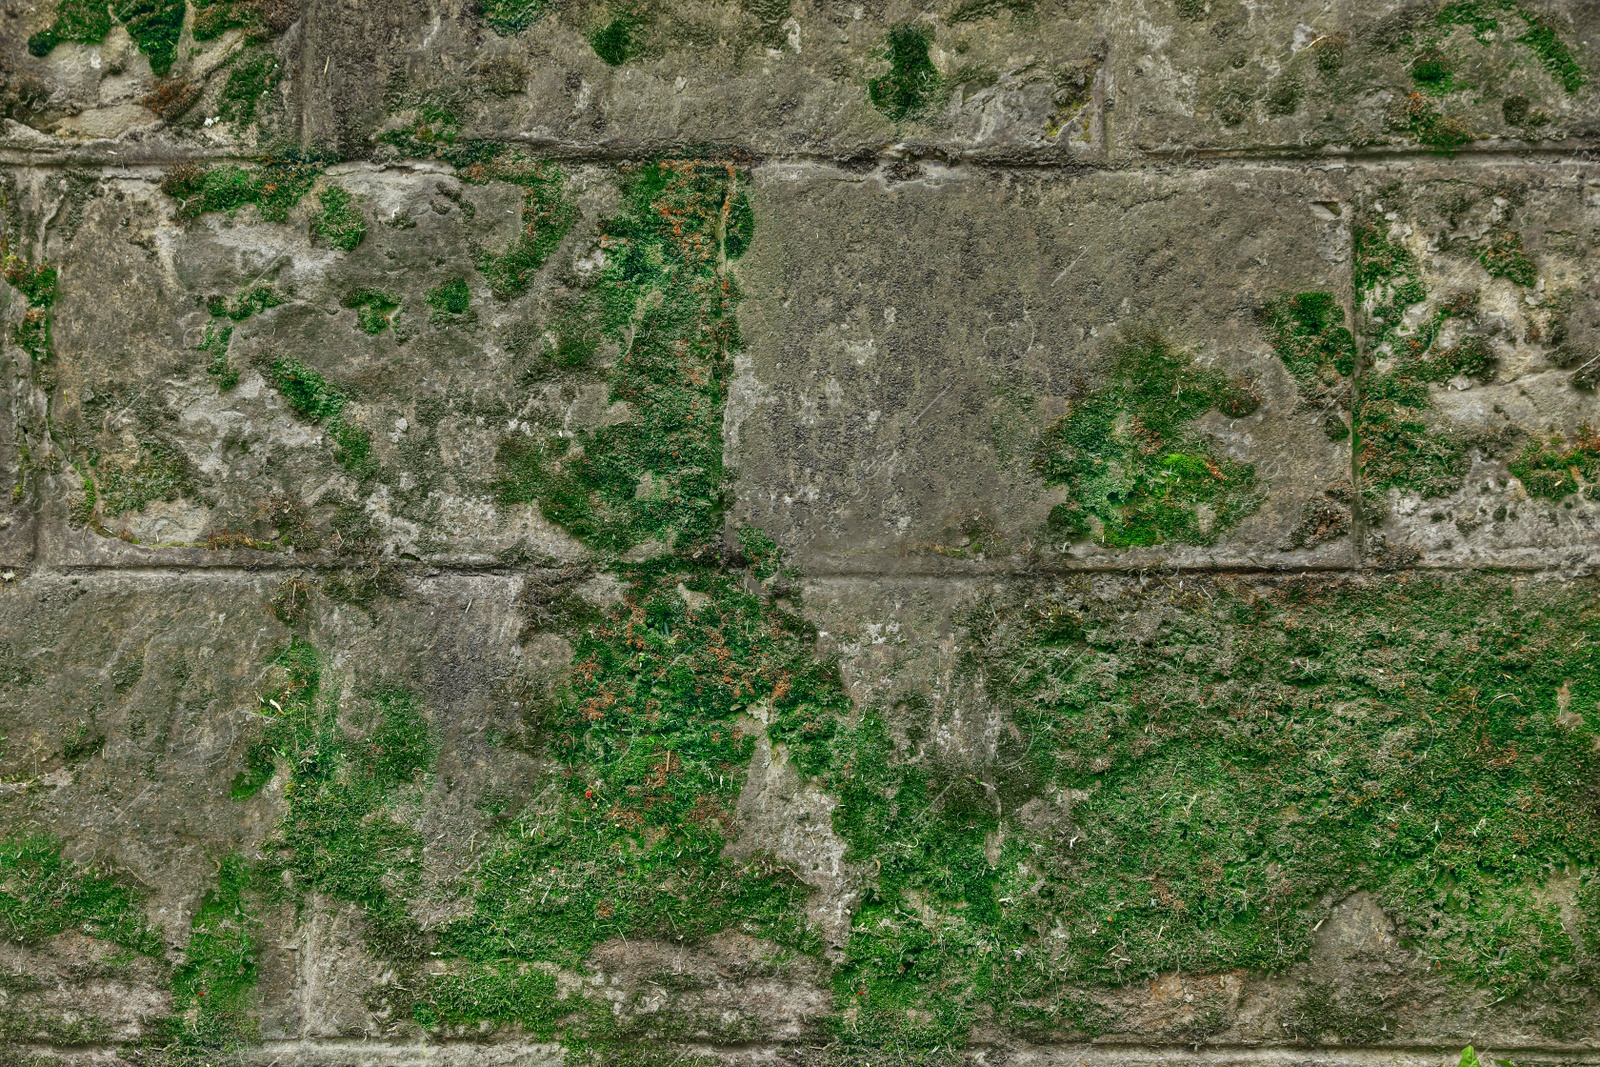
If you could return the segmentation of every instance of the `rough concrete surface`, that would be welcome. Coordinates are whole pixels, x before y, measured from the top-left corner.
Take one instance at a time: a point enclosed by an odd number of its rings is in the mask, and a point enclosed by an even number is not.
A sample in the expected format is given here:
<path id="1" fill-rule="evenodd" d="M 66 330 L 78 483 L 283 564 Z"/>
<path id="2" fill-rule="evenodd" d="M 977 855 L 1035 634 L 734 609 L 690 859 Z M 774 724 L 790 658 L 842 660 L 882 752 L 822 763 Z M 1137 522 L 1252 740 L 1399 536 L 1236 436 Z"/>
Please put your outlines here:
<path id="1" fill-rule="evenodd" d="M 1600 6 L 1575 0 L 883 0 L 115 0 L 0 0 L 0 694 L 0 1065 L 678 1064 L 1323 1067 L 1600 1063 Z"/>

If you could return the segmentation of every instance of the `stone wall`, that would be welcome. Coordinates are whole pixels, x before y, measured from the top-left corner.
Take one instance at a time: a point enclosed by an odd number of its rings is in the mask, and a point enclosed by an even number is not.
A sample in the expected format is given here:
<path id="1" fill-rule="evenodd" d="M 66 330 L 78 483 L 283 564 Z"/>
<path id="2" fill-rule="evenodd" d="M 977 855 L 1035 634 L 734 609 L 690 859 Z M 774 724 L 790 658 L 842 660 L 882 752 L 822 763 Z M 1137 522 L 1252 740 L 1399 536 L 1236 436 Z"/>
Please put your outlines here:
<path id="1" fill-rule="evenodd" d="M 1600 6 L 1568 0 L 1229 2 L 1222 0 L 728 0 L 127 0 L 0 3 L 0 421 L 0 1040 L 0 1064 L 758 1063 L 833 1064 L 1454 1064 L 1467 1043 L 1522 1064 L 1600 1062 L 1600 305 L 1593 248 L 1600 217 Z"/>

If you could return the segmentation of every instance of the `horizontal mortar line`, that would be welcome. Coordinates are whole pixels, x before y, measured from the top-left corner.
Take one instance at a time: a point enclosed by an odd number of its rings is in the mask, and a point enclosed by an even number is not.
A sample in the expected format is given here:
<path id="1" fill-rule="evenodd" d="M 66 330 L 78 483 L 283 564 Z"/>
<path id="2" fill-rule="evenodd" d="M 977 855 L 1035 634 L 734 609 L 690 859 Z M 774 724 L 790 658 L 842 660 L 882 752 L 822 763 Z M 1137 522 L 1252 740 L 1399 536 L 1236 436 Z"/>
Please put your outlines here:
<path id="1" fill-rule="evenodd" d="M 1249 148 L 1165 149 L 1144 150 L 1140 156 L 1146 160 L 1168 162 L 1227 162 L 1232 160 L 1311 163 L 1324 162 L 1385 163 L 1392 162 L 1429 162 L 1434 163 L 1485 162 L 1500 163 L 1506 160 L 1600 162 L 1600 141 L 1585 140 L 1561 145 L 1488 145 L 1449 152 L 1410 146 L 1350 146 L 1311 148 L 1262 146 Z"/>
<path id="2" fill-rule="evenodd" d="M 1408 146 L 1309 148 L 1297 146 L 1262 146 L 1237 148 L 1154 149 L 1115 159 L 1095 157 L 1052 157 L 1025 152 L 966 150 L 929 144 L 845 147 L 832 151 L 781 152 L 763 151 L 740 145 L 675 142 L 612 147 L 574 145 L 512 137 L 491 138 L 547 158 L 576 163 L 589 162 L 613 164 L 670 156 L 716 158 L 739 157 L 754 165 L 815 164 L 853 170 L 871 160 L 880 165 L 924 161 L 979 170 L 1084 174 L 1130 170 L 1154 163 L 1188 165 L 1208 169 L 1232 163 L 1280 166 L 1383 165 L 1399 162 L 1448 163 L 1452 165 L 1502 165 L 1509 162 L 1548 163 L 1600 162 L 1600 140 L 1557 145 L 1499 145 L 1445 152 Z M 33 148 L 0 148 L 0 166 L 27 169 L 61 169 L 87 165 L 108 168 L 164 167 L 184 163 L 256 163 L 262 158 L 256 152 L 186 150 L 125 152 L 107 148 L 41 147 Z M 329 163 L 327 167 L 365 163 L 384 168 L 448 167 L 443 161 L 424 159 L 352 159 Z"/>
<path id="3" fill-rule="evenodd" d="M 991 579 L 1063 578 L 1078 575 L 1123 575 L 1131 577 L 1227 576 L 1231 575 L 1285 577 L 1300 575 L 1348 576 L 1426 574 L 1498 574 L 1574 576 L 1574 570 L 1588 574 L 1597 564 L 1589 561 L 1560 564 L 1543 561 L 1416 564 L 1403 567 L 1357 566 L 1347 563 L 1285 565 L 1211 564 L 1173 564 L 1169 563 L 1014 566 L 964 570 L 954 567 L 847 568 L 843 567 L 797 568 L 800 581 L 830 581 L 861 578 L 969 581 Z M 275 575 L 335 573 L 370 570 L 370 566 L 357 563 L 265 561 L 260 564 L 103 563 L 10 564 L 19 578 L 80 576 L 144 578 L 243 579 Z M 536 564 L 457 564 L 398 561 L 394 567 L 403 577 L 422 578 L 512 577 L 550 573 L 571 566 L 607 566 L 608 560 L 573 560 Z"/>
<path id="4" fill-rule="evenodd" d="M 1016 1061 L 1061 1061 L 1077 1065 L 1145 1063 L 1169 1065 L 1187 1062 L 1225 1067 L 1232 1065 L 1325 1065 L 1329 1067 L 1412 1064 L 1420 1057 L 1442 1057 L 1450 1064 L 1460 1055 L 1461 1043 L 1401 1043 L 1378 1046 L 1195 1045 L 1174 1043 L 1101 1043 L 1088 1044 L 1022 1045 L 975 1043 L 963 1046 L 963 1053 L 999 1052 Z M 564 1047 L 559 1041 L 487 1042 L 467 1039 L 411 1042 L 350 1038 L 272 1038 L 239 1052 L 247 1061 L 260 1062 L 298 1051 L 326 1055 L 382 1056 L 384 1063 L 451 1060 L 456 1052 L 481 1062 L 528 1053 L 543 1053 L 558 1060 Z M 1541 1063 L 1581 1065 L 1600 1064 L 1600 1049 L 1583 1046 L 1552 1046 L 1527 1043 L 1483 1043 L 1479 1055 L 1537 1057 Z M 622 1043 L 671 1048 L 687 1053 L 735 1055 L 754 1053 L 778 1054 L 822 1047 L 805 1042 L 749 1042 L 721 1044 L 640 1041 Z M 28 1042 L 22 1046 L 32 1052 L 62 1055 L 91 1055 L 119 1051 L 122 1046 L 111 1043 L 67 1046 Z"/>

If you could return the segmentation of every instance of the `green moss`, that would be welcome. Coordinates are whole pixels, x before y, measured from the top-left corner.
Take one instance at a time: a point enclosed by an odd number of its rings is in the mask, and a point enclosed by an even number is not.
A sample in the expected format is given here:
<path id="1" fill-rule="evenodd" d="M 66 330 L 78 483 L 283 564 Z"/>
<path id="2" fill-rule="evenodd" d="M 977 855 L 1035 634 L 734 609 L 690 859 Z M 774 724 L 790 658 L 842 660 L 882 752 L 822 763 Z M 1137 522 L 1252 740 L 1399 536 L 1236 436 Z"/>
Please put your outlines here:
<path id="1" fill-rule="evenodd" d="M 1566 93 L 1577 93 L 1588 80 L 1572 51 L 1549 24 L 1517 0 L 1455 0 L 1441 7 L 1434 24 L 1446 31 L 1455 26 L 1467 26 L 1479 42 L 1487 44 L 1495 40 L 1514 41 L 1527 47 Z M 1523 23 L 1522 33 L 1518 34 L 1512 20 Z"/>
<path id="2" fill-rule="evenodd" d="M 32 945 L 66 931 L 74 931 L 159 959 L 165 952 L 160 930 L 149 923 L 140 895 L 121 881 L 98 868 L 80 868 L 63 859 L 60 842 L 50 837 L 0 837 L 0 931 L 8 941 Z"/>
<path id="3" fill-rule="evenodd" d="M 240 379 L 239 371 L 232 365 L 228 350 L 233 330 L 232 326 L 207 323 L 198 350 L 208 354 L 210 358 L 206 365 L 206 373 L 216 381 L 220 390 L 225 392 L 235 387 Z"/>
<path id="4" fill-rule="evenodd" d="M 1357 889 L 1374 893 L 1417 948 L 1460 982 L 1515 999 L 1549 981 L 1594 985 L 1542 889 L 1550 878 L 1595 870 L 1600 853 L 1584 815 L 1597 759 L 1593 710 L 1600 695 L 1600 621 L 1593 587 L 1480 576 L 1330 580 L 1049 583 L 1009 604 L 987 601 L 963 620 L 972 629 L 963 669 L 1004 704 L 1016 733 L 992 755 L 945 756 L 912 728 L 927 721 L 924 706 L 884 720 L 869 714 L 837 737 L 825 781 L 841 800 L 833 820 L 853 859 L 873 867 L 836 982 L 840 1037 L 865 1047 L 959 1047 L 976 1017 L 1044 1021 L 1060 1036 L 1093 1034 L 1096 1015 L 1063 990 L 1127 984 L 1174 971 L 1213 973 L 1237 967 L 1277 974 L 1305 956 L 1331 905 Z M 1303 1039 L 1373 1040 L 1387 1021 L 1368 1004 L 1309 992 L 1289 1021 Z M 1147 611 L 1163 620 L 1151 635 L 1126 625 Z M 1589 720 L 1579 726 L 1555 721 L 1568 702 Z"/>
<path id="5" fill-rule="evenodd" d="M 1353 283 L 1361 303 L 1366 326 L 1365 333 L 1376 343 L 1390 337 L 1400 326 L 1407 308 L 1427 298 L 1417 259 L 1401 242 L 1390 237 L 1388 221 L 1375 217 L 1362 217 L 1353 228 Z"/>
<path id="6" fill-rule="evenodd" d="M 908 23 L 894 27 L 889 31 L 882 49 L 882 58 L 890 64 L 888 72 L 868 85 L 868 96 L 871 103 L 893 121 L 898 122 L 921 115 L 938 94 L 941 83 L 938 73 L 930 58 L 931 30 Z"/>
<path id="7" fill-rule="evenodd" d="M 1411 75 L 1414 80 L 1429 91 L 1437 93 L 1447 93 L 1455 87 L 1452 82 L 1449 60 L 1439 48 L 1428 48 L 1416 57 L 1411 64 Z"/>
<path id="8" fill-rule="evenodd" d="M 443 284 L 428 292 L 424 298 L 430 309 L 430 320 L 437 321 L 460 316 L 469 311 L 470 301 L 470 290 L 464 280 L 457 279 Z"/>
<path id="9" fill-rule="evenodd" d="M 1328 1043 L 1361 1046 L 1370 1046 L 1395 1038 L 1396 1020 L 1369 996 L 1343 994 L 1329 984 L 1312 982 L 1300 993 L 1288 1015 L 1280 1024 L 1288 1037 L 1301 1043 L 1313 1045 Z"/>
<path id="10" fill-rule="evenodd" d="M 172 978 L 173 1009 L 178 1018 L 182 1042 L 189 1048 L 224 1051 L 236 1050 L 257 1042 L 259 1032 L 251 1011 L 256 979 L 256 929 L 259 923 L 248 902 L 253 870 L 242 856 L 229 855 L 220 863 L 216 886 L 207 892 L 193 918 L 183 963 L 174 970 Z"/>
<path id="11" fill-rule="evenodd" d="M 1229 385 L 1218 373 L 1194 369 L 1189 358 L 1154 335 L 1129 338 L 1116 347 L 1109 387 L 1077 402 L 1043 437 L 1036 467 L 1048 483 L 1066 486 L 1071 499 L 1050 512 L 1052 531 L 1065 536 L 1092 534 L 1102 543 L 1122 547 L 1169 543 L 1208 544 L 1259 504 L 1253 468 L 1213 454 L 1205 441 L 1187 426 L 1229 394 Z"/>
<path id="12" fill-rule="evenodd" d="M 102 42 L 111 29 L 112 21 L 107 0 L 62 0 L 57 8 L 55 21 L 49 28 L 33 35 L 28 41 L 28 50 L 34 57 L 47 56 L 57 43 L 78 42 L 94 44 Z"/>
<path id="13" fill-rule="evenodd" d="M 281 359 L 273 364 L 271 372 L 274 385 L 293 410 L 314 422 L 330 421 L 340 417 L 348 402 L 347 396 L 329 383 L 321 374 L 297 361 Z"/>
<path id="14" fill-rule="evenodd" d="M 1480 261 L 1491 276 L 1504 278 L 1520 286 L 1531 287 L 1537 282 L 1537 272 L 1535 266 L 1524 250 L 1520 234 L 1514 231 L 1507 231 L 1496 235 L 1479 256 Z"/>
<path id="15" fill-rule="evenodd" d="M 1345 311 L 1336 298 L 1325 292 L 1315 291 L 1281 296 L 1265 305 L 1263 319 L 1275 351 L 1306 394 L 1316 396 L 1342 393 L 1355 367 L 1355 342 L 1346 324 Z"/>
<path id="16" fill-rule="evenodd" d="M 542 512 L 594 547 L 619 553 L 648 540 L 682 549 L 711 542 L 717 536 L 722 500 L 722 409 L 729 358 L 740 342 L 733 313 L 739 292 L 727 270 L 729 221 L 737 216 L 738 174 L 731 165 L 682 160 L 665 160 L 631 169 L 625 176 L 623 208 L 601 224 L 606 263 L 592 291 L 601 336 L 618 344 L 621 351 L 609 374 L 611 399 L 631 405 L 631 419 L 570 437 L 512 435 L 500 445 L 498 492 L 503 503 L 537 502 Z M 586 335 L 581 352 L 592 351 Z"/>
<path id="17" fill-rule="evenodd" d="M 181 451 L 167 444 L 146 441 L 141 445 L 137 457 L 130 462 L 100 458 L 93 463 L 99 478 L 99 494 L 111 516 L 141 510 L 151 503 L 195 496 L 197 489 L 198 474 L 192 462 Z"/>
<path id="18" fill-rule="evenodd" d="M 1299 79 L 1292 75 L 1285 75 L 1277 80 L 1265 97 L 1264 102 L 1267 113 L 1276 116 L 1292 116 L 1299 108 L 1303 92 L 1303 87 Z"/>
<path id="19" fill-rule="evenodd" d="M 31 309 L 47 310 L 54 304 L 58 290 L 58 273 L 56 268 L 45 263 L 31 264 L 25 259 L 9 252 L 0 263 L 0 271 L 7 283 L 23 295 Z"/>
<path id="20" fill-rule="evenodd" d="M 358 247 L 366 235 L 367 229 L 365 219 L 348 192 L 338 186 L 329 186 L 319 194 L 320 210 L 311 220 L 311 233 L 313 238 L 337 249 L 348 252 Z"/>
<path id="21" fill-rule="evenodd" d="M 271 686 L 261 708 L 270 717 L 254 750 L 269 752 L 290 769 L 285 791 L 287 810 L 280 827 L 264 847 L 263 876 L 267 884 L 283 885 L 299 899 L 312 891 L 363 907 L 375 951 L 393 960 L 415 959 L 421 950 L 421 935 L 404 902 L 420 875 L 422 840 L 390 803 L 398 792 L 424 782 L 432 770 L 436 748 L 429 723 L 413 696 L 399 691 L 380 691 L 366 700 L 365 714 L 356 718 L 357 736 L 345 728 L 335 696 L 322 690 L 323 660 L 311 645 L 296 640 L 275 659 L 268 673 Z"/>
<path id="22" fill-rule="evenodd" d="M 352 474 L 362 480 L 377 474 L 376 462 L 372 459 L 370 434 L 348 421 L 349 398 L 317 371 L 296 360 L 280 359 L 271 366 L 270 375 L 272 383 L 293 410 L 310 421 L 323 425 L 333 443 L 335 458 Z"/>
<path id="23" fill-rule="evenodd" d="M 13 339 L 19 348 L 28 353 L 33 362 L 42 364 L 49 362 L 52 356 L 51 337 L 51 319 L 47 312 L 39 309 L 29 309 L 12 330 Z"/>
<path id="24" fill-rule="evenodd" d="M 1576 494 L 1592 499 L 1600 482 L 1600 432 L 1586 426 L 1571 438 L 1554 437 L 1529 444 L 1518 457 L 1509 464 L 1509 471 L 1521 481 L 1526 491 L 1532 496 L 1557 500 Z"/>
<path id="25" fill-rule="evenodd" d="M 264 745 L 254 745 L 247 751 L 245 767 L 239 771 L 230 785 L 230 798 L 237 800 L 244 800 L 257 794 L 271 781 L 276 772 L 276 766 L 271 749 Z"/>
<path id="26" fill-rule="evenodd" d="M 588 35 L 588 40 L 595 54 L 609 66 L 619 66 L 638 55 L 641 49 L 641 43 L 636 34 L 645 25 L 644 20 L 633 14 L 620 14 Z"/>
<path id="27" fill-rule="evenodd" d="M 479 18 L 500 36 L 510 36 L 525 30 L 556 7 L 555 0 L 477 0 L 476 11 Z"/>
<path id="28" fill-rule="evenodd" d="M 398 299 L 384 290 L 373 288 L 364 288 L 353 291 L 342 301 L 343 307 L 357 311 L 357 325 L 363 332 L 377 336 L 389 330 L 397 330 L 398 314 L 401 305 Z"/>
<path id="29" fill-rule="evenodd" d="M 186 11 L 185 0 L 118 0 L 113 9 L 118 20 L 123 23 L 141 51 L 148 57 L 153 73 L 160 77 L 167 76 L 173 63 Z"/>
<path id="30" fill-rule="evenodd" d="M 495 295 L 505 300 L 526 292 L 534 276 L 560 244 L 578 217 L 578 211 L 566 188 L 565 176 L 557 166 L 529 160 L 514 150 L 497 154 L 488 160 L 470 164 L 463 169 L 462 177 L 469 182 L 506 181 L 524 189 L 520 232 L 507 250 L 501 253 L 481 252 L 478 258 L 478 267 Z"/>
<path id="31" fill-rule="evenodd" d="M 195 13 L 192 33 L 196 41 L 215 40 L 230 29 L 241 28 L 248 31 L 247 38 L 258 38 L 265 35 L 259 5 L 251 0 L 191 0 Z"/>
<path id="32" fill-rule="evenodd" d="M 243 321 L 254 315 L 285 303 L 285 297 L 271 285 L 254 285 L 230 297 L 214 296 L 207 301 L 208 311 L 214 316 L 228 318 L 235 322 Z"/>
<path id="33" fill-rule="evenodd" d="M 179 218 L 192 219 L 211 211 L 224 211 L 232 214 L 249 204 L 256 204 L 263 221 L 283 222 L 316 180 L 321 168 L 312 162 L 272 162 L 252 169 L 229 165 L 205 166 L 194 164 L 180 164 L 165 173 L 160 186 L 162 191 L 177 201 Z"/>
<path id="34" fill-rule="evenodd" d="M 619 936 L 698 939 L 730 927 L 810 950 L 818 945 L 803 916 L 807 890 L 791 872 L 762 859 L 735 862 L 724 855 L 754 741 L 749 708 L 768 708 L 769 731 L 803 768 L 818 767 L 817 754 L 850 708 L 835 668 L 814 661 L 811 628 L 745 590 L 736 573 L 673 561 L 626 571 L 624 601 L 574 637 L 574 662 L 565 685 L 542 707 L 527 709 L 551 769 L 539 798 L 517 817 L 469 878 L 475 898 L 473 915 L 440 930 L 439 948 L 474 965 L 434 980 L 417 1013 L 431 1025 L 486 1020 L 521 1023 L 544 1033 L 569 1007 L 553 1002 L 553 985 L 535 964 L 575 967 L 600 943 Z"/>
<path id="35" fill-rule="evenodd" d="M 230 72 L 219 98 L 217 115 L 221 120 L 241 125 L 248 125 L 256 121 L 260 107 L 280 81 L 282 72 L 276 57 L 272 52 L 262 49 L 243 53 Z"/>
<path id="36" fill-rule="evenodd" d="M 1458 434 L 1430 426 L 1421 414 L 1431 404 L 1424 381 L 1401 374 L 1371 374 L 1365 376 L 1354 419 L 1364 491 L 1379 494 L 1392 487 L 1427 497 L 1446 496 L 1460 487 L 1470 466 L 1467 441 Z"/>
<path id="37" fill-rule="evenodd" d="M 1419 93 L 1412 93 L 1401 107 L 1400 125 L 1422 144 L 1449 153 L 1470 143 L 1475 139 L 1470 128 L 1461 120 L 1447 116 L 1433 103 Z"/>
<path id="38" fill-rule="evenodd" d="M 1518 40 L 1530 48 L 1543 66 L 1568 93 L 1577 93 L 1587 81 L 1587 77 L 1578 64 L 1572 50 L 1548 24 L 1519 5 L 1515 5 L 1518 12 L 1527 24 L 1527 30 Z"/>
<path id="39" fill-rule="evenodd" d="M 489 1020 L 517 1025 L 527 1032 L 547 1038 L 553 1034 L 556 1025 L 580 1003 L 558 996 L 555 976 L 526 962 L 489 961 L 460 965 L 457 970 L 432 976 L 412 1013 L 417 1021 L 429 1030 Z"/>
<path id="40" fill-rule="evenodd" d="M 1438 344 L 1445 321 L 1452 318 L 1473 318 L 1477 299 L 1470 294 L 1441 301 L 1430 319 L 1414 328 L 1403 327 L 1407 310 L 1429 298 L 1416 259 L 1409 250 L 1389 236 L 1385 220 L 1364 217 L 1354 230 L 1354 280 L 1367 323 L 1364 331 L 1378 349 L 1391 352 L 1389 369 L 1364 376 L 1353 419 L 1363 493 L 1377 516 L 1380 495 L 1393 488 L 1427 497 L 1446 496 L 1460 487 L 1470 466 L 1469 441 L 1459 433 L 1430 426 L 1423 413 L 1432 405 L 1428 385 L 1463 376 L 1489 381 L 1495 373 L 1496 358 L 1483 336 L 1469 333 L 1451 347 Z"/>

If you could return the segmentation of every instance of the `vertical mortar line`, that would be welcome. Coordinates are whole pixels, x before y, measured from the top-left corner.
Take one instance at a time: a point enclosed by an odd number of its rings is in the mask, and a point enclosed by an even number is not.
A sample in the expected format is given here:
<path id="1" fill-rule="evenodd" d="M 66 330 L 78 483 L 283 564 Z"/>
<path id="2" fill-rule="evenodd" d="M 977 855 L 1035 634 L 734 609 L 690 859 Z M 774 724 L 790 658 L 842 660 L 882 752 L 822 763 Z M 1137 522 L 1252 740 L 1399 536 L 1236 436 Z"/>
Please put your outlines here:
<path id="1" fill-rule="evenodd" d="M 1351 504 L 1351 567 L 1357 569 L 1363 565 L 1366 528 L 1363 503 L 1358 422 L 1364 368 L 1366 356 L 1358 296 L 1354 277 L 1356 272 L 1354 240 L 1354 225 L 1356 212 L 1357 190 L 1353 187 L 1345 204 L 1343 224 L 1348 257 L 1341 292 L 1354 347 L 1354 361 L 1352 369 L 1349 406 L 1350 430 L 1348 437 L 1350 452 Z"/>

